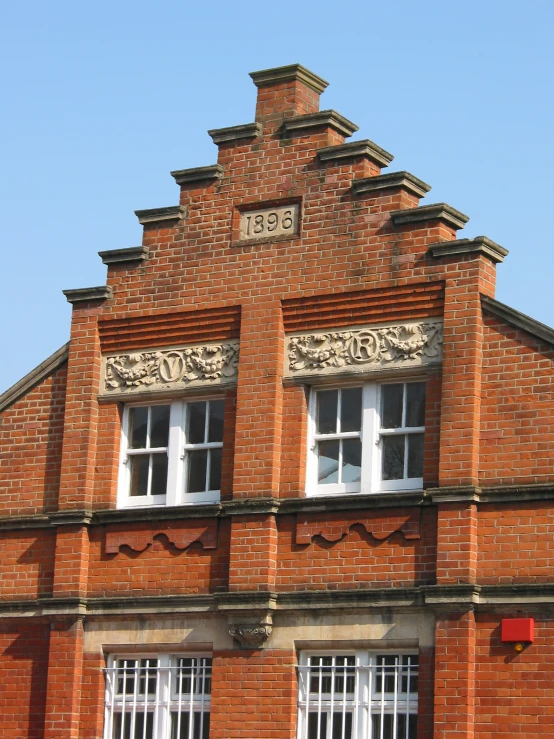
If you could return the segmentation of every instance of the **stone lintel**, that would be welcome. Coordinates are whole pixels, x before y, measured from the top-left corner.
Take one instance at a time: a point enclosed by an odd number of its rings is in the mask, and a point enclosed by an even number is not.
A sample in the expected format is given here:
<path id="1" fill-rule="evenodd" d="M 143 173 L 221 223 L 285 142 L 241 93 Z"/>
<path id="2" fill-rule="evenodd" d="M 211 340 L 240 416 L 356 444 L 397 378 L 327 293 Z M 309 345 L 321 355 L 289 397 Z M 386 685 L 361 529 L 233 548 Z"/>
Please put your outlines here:
<path id="1" fill-rule="evenodd" d="M 418 197 L 424 197 L 431 190 L 430 186 L 410 173 L 405 171 L 393 172 L 377 176 L 353 180 L 352 185 L 353 194 L 358 195 L 378 192 L 382 190 L 395 189 L 400 188 Z"/>
<path id="2" fill-rule="evenodd" d="M 163 222 L 180 220 L 184 218 L 186 210 L 184 206 L 176 205 L 178 206 L 172 206 L 150 209 L 136 210 L 135 213 L 141 225 L 144 225 L 157 222 Z"/>
<path id="3" fill-rule="evenodd" d="M 107 265 L 114 264 L 134 262 L 142 262 L 148 255 L 148 248 L 144 246 L 136 246 L 127 248 L 117 249 L 97 252 L 101 258 L 103 263 Z"/>
<path id="4" fill-rule="evenodd" d="M 282 125 L 282 132 L 285 137 L 291 137 L 297 135 L 309 135 L 309 130 L 318 127 L 329 127 L 333 129 L 344 136 L 349 137 L 358 130 L 359 127 L 332 109 L 298 116 L 285 120 Z"/>
<path id="5" fill-rule="evenodd" d="M 393 155 L 380 147 L 369 139 L 365 139 L 344 144 L 321 148 L 317 153 L 318 157 L 321 162 L 333 162 L 337 161 L 340 165 L 341 160 L 357 157 L 364 157 L 375 163 L 380 167 L 387 167 L 393 159 Z"/>
<path id="6" fill-rule="evenodd" d="M 508 255 L 509 251 L 485 236 L 478 236 L 472 239 L 462 239 L 451 241 L 437 243 L 429 245 L 429 251 L 432 256 L 436 258 L 447 257 L 468 254 L 483 255 L 488 257 L 496 263 L 503 262 L 504 257 Z"/>
<path id="7" fill-rule="evenodd" d="M 300 64 L 293 64 L 284 66 L 251 72 L 250 75 L 255 85 L 259 88 L 277 85 L 292 81 L 300 81 L 313 90 L 320 94 L 325 90 L 329 83 Z"/>
<path id="8" fill-rule="evenodd" d="M 540 339 L 554 346 L 554 329 L 504 304 L 485 295 L 481 295 L 481 301 L 483 309 L 487 312 L 505 321 L 514 327 L 519 328 Z"/>
<path id="9" fill-rule="evenodd" d="M 419 207 L 399 210 L 391 212 L 391 217 L 395 226 L 399 226 L 415 224 L 436 220 L 441 221 L 455 229 L 463 228 L 469 220 L 469 217 L 446 203 L 439 203 Z"/>
<path id="10" fill-rule="evenodd" d="M 35 386 L 57 369 L 68 360 L 69 350 L 69 343 L 68 342 L 30 372 L 0 395 L 0 414 Z"/>
<path id="11" fill-rule="evenodd" d="M 212 139 L 214 144 L 218 145 L 238 141 L 244 139 L 252 139 L 261 135 L 263 127 L 259 121 L 251 123 L 216 129 L 207 130 L 209 135 Z"/>
<path id="12" fill-rule="evenodd" d="M 85 288 L 64 290 L 62 291 L 69 303 L 76 304 L 84 302 L 104 300 L 111 298 L 113 294 L 111 286 L 100 286 Z"/>
<path id="13" fill-rule="evenodd" d="M 184 186 L 203 182 L 207 184 L 214 181 L 219 181 L 223 174 L 224 169 L 222 165 L 218 164 L 173 171 L 169 174 L 175 178 L 177 185 Z"/>

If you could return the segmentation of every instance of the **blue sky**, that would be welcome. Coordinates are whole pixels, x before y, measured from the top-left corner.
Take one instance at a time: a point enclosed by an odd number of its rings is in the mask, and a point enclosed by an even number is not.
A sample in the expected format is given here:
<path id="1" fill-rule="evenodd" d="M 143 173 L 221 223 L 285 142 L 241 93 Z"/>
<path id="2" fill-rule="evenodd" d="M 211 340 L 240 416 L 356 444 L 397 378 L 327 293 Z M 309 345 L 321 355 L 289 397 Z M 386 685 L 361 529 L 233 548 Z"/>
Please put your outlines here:
<path id="1" fill-rule="evenodd" d="M 322 97 L 322 108 L 334 108 L 361 127 L 355 138 L 370 138 L 396 156 L 389 171 L 406 169 L 434 187 L 423 203 L 445 201 L 472 217 L 461 236 L 487 235 L 512 252 L 498 270 L 497 298 L 549 325 L 554 325 L 552 208 L 554 160 L 554 4 L 552 0 L 374 1 L 339 3 L 328 0 L 214 2 L 99 0 L 93 3 L 28 0 L 24 3 L 4 3 L 1 13 L 0 76 L 1 87 L 0 146 L 2 229 L 2 288 L 0 292 L 4 359 L 0 364 L 0 393 L 67 341 L 71 310 L 60 290 L 105 284 L 105 268 L 96 252 L 141 244 L 141 230 L 133 210 L 178 203 L 178 189 L 168 171 L 214 163 L 218 154 L 206 130 L 253 121 L 256 90 L 247 72 L 298 61 L 332 83 Z"/>

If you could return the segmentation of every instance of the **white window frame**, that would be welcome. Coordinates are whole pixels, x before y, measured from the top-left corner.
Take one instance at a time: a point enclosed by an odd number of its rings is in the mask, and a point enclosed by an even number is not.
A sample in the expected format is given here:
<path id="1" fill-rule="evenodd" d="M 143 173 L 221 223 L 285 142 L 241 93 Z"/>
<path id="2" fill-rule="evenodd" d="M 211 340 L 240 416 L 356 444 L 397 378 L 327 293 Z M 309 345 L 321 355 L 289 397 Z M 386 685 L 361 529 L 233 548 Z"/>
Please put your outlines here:
<path id="1" fill-rule="evenodd" d="M 171 654 L 158 654 L 152 653 L 130 654 L 123 653 L 108 656 L 107 666 L 104 670 L 106 681 L 104 711 L 104 739 L 123 739 L 125 722 L 121 722 L 121 732 L 115 732 L 117 715 L 126 714 L 131 722 L 129 730 L 131 738 L 135 736 L 135 722 L 138 715 L 153 714 L 153 739 L 171 739 L 171 712 L 178 712 L 178 737 L 184 713 L 200 715 L 200 738 L 205 721 L 209 722 L 209 715 L 211 707 L 211 678 L 212 674 L 211 655 L 195 653 Z M 156 693 L 139 694 L 140 670 L 140 660 L 158 660 L 157 666 L 149 668 L 156 671 Z M 179 662 L 181 658 L 197 660 L 191 675 L 190 692 L 174 690 L 179 674 Z M 120 679 L 131 682 L 133 689 L 122 693 L 117 692 Z M 194 722 L 198 719 L 194 715 L 189 721 L 188 739 L 194 739 Z M 209 680 L 210 691 L 194 691 L 199 686 L 205 687 Z M 137 666 L 133 668 L 126 668 L 127 661 L 137 662 Z M 118 668 L 116 664 L 120 660 L 124 660 L 124 668 Z M 134 674 L 130 678 L 127 669 L 132 670 Z"/>
<path id="2" fill-rule="evenodd" d="M 401 714 L 406 715 L 406 739 L 417 739 L 414 735 L 409 733 L 408 715 L 418 715 L 418 694 L 402 693 L 397 689 L 392 693 L 384 693 L 385 683 L 382 679 L 382 690 L 376 693 L 373 688 L 379 668 L 376 657 L 384 655 L 396 658 L 395 675 L 395 686 L 398 686 L 399 660 L 405 656 L 418 656 L 418 650 L 365 650 L 344 648 L 340 649 L 300 651 L 298 667 L 298 708 L 297 739 L 308 739 L 308 715 L 315 712 L 318 716 L 318 727 L 317 734 L 321 734 L 322 725 L 321 714 L 327 714 L 327 736 L 320 739 L 332 739 L 332 713 L 352 713 L 352 739 L 381 739 L 384 735 L 384 715 L 392 715 L 394 724 L 393 735 L 395 737 L 397 716 Z M 334 693 L 335 677 L 352 676 L 352 670 L 347 672 L 343 666 L 332 667 L 332 672 L 319 672 L 322 677 L 331 675 L 331 692 L 326 694 L 319 691 L 316 700 L 311 699 L 310 684 L 310 674 L 318 674 L 318 668 L 309 664 L 310 657 L 320 657 L 355 656 L 353 694 L 348 694 L 344 691 L 338 694 Z M 379 733 L 373 732 L 372 717 L 376 715 L 381 715 L 381 729 Z M 409 675 L 415 673 L 419 676 L 419 666 L 413 669 L 404 667 L 408 674 L 408 692 L 410 685 Z M 342 735 L 346 737 L 344 719 Z M 347 695 L 353 696 L 347 699 Z"/>
<path id="3" fill-rule="evenodd" d="M 197 444 L 188 444 L 186 440 L 187 410 L 190 403 L 217 401 L 225 400 L 222 396 L 211 396 L 207 397 L 187 397 L 186 399 L 145 402 L 136 402 L 125 404 L 123 411 L 117 501 L 117 508 L 141 508 L 153 506 L 173 506 L 185 504 L 206 504 L 220 502 L 220 490 L 211 490 L 201 493 L 186 493 L 185 488 L 189 450 L 223 448 L 223 442 L 216 442 Z M 168 466 L 166 494 L 154 496 L 133 496 L 129 494 L 130 489 L 131 455 L 156 453 L 155 449 L 138 450 L 129 455 L 130 409 L 138 407 L 152 407 L 158 405 L 170 405 L 169 435 L 167 448 Z"/>
<path id="4" fill-rule="evenodd" d="M 370 494 L 380 492 L 417 490 L 423 488 L 423 478 L 406 478 L 399 480 L 381 480 L 382 456 L 382 439 L 385 435 L 402 434 L 425 433 L 425 427 L 404 427 L 397 429 L 381 429 L 381 418 L 382 387 L 389 384 L 408 384 L 425 382 L 425 378 L 420 377 L 411 380 L 401 379 L 384 382 L 365 382 L 323 386 L 312 386 L 310 393 L 308 426 L 309 432 L 306 477 L 306 497 L 353 494 Z M 317 440 L 325 440 L 326 436 L 316 434 L 317 412 L 317 392 L 327 390 L 338 390 L 356 387 L 362 387 L 362 422 L 360 434 L 353 432 L 341 435 L 330 434 L 328 438 L 361 438 L 362 450 L 361 478 L 359 483 L 341 483 L 319 484 L 317 480 L 318 470 Z"/>

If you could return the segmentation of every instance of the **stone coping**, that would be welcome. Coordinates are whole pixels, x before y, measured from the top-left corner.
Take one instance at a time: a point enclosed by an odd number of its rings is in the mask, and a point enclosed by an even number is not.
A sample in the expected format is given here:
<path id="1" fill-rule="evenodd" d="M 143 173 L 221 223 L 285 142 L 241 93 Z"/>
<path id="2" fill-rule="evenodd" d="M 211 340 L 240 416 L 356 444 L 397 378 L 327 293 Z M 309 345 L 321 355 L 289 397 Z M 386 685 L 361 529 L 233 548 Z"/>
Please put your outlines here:
<path id="1" fill-rule="evenodd" d="M 434 220 L 439 220 L 456 229 L 463 228 L 469 220 L 469 217 L 446 203 L 439 203 L 419 207 L 392 211 L 390 215 L 395 226 L 411 225 Z"/>
<path id="2" fill-rule="evenodd" d="M 387 167 L 393 160 L 394 156 L 368 139 L 318 149 L 317 156 L 321 162 L 337 162 L 340 164 L 341 160 L 356 157 L 364 157 L 375 163 L 380 167 Z"/>
<path id="3" fill-rule="evenodd" d="M 151 209 L 135 210 L 135 213 L 141 225 L 159 222 L 180 220 L 185 217 L 186 209 L 184 206 L 176 205 L 178 206 L 171 206 Z"/>
<path id="4" fill-rule="evenodd" d="M 462 239 L 431 244 L 428 249 L 431 255 L 436 258 L 455 256 L 467 254 L 471 254 L 487 256 L 496 263 L 503 262 L 504 258 L 509 254 L 508 250 L 498 244 L 485 236 L 478 236 L 472 239 Z"/>
<path id="5" fill-rule="evenodd" d="M 284 137 L 292 137 L 298 135 L 309 135 L 309 130 L 318 127 L 329 127 L 333 129 L 344 136 L 349 137 L 358 130 L 358 126 L 333 110 L 324 110 L 316 113 L 293 117 L 285 120 L 282 125 L 282 130 Z"/>
<path id="6" fill-rule="evenodd" d="M 249 73 L 254 83 L 258 88 L 281 84 L 292 81 L 300 81 L 313 90 L 320 94 L 328 87 L 328 82 L 300 64 L 297 63 L 289 65 L 257 71 Z"/>
<path id="7" fill-rule="evenodd" d="M 212 129 L 208 130 L 208 134 L 212 139 L 214 144 L 218 145 L 238 141 L 242 139 L 250 139 L 258 137 L 262 134 L 263 126 L 259 121 L 251 123 L 216 129 Z"/>
<path id="8" fill-rule="evenodd" d="M 147 246 L 136 246 L 127 248 L 117 249 L 97 252 L 101 258 L 103 263 L 107 265 L 114 264 L 134 262 L 141 262 L 147 258 L 149 252 Z"/>
<path id="9" fill-rule="evenodd" d="M 481 295 L 482 308 L 487 312 L 505 321 L 514 327 L 519 328 L 553 346 L 554 346 L 554 329 L 508 306 L 485 295 Z"/>
<path id="10" fill-rule="evenodd" d="M 222 165 L 218 164 L 172 171 L 170 174 L 173 176 L 177 184 L 181 186 L 203 182 L 207 183 L 220 180 L 223 174 L 224 169 Z"/>
<path id="11" fill-rule="evenodd" d="M 431 186 L 410 173 L 406 171 L 398 171 L 367 178 L 357 179 L 352 181 L 352 190 L 354 195 L 361 195 L 369 193 L 377 193 L 382 190 L 401 188 L 410 193 L 418 197 L 424 197 L 431 190 Z"/>
<path id="12" fill-rule="evenodd" d="M 4 411 L 29 391 L 61 366 L 68 360 L 69 352 L 69 341 L 56 351 L 22 378 L 0 395 L 0 413 Z"/>
<path id="13" fill-rule="evenodd" d="M 105 286 L 99 286 L 86 288 L 72 289 L 62 291 L 69 303 L 74 304 L 91 301 L 104 300 L 111 298 L 113 294 L 111 286 L 103 285 Z"/>

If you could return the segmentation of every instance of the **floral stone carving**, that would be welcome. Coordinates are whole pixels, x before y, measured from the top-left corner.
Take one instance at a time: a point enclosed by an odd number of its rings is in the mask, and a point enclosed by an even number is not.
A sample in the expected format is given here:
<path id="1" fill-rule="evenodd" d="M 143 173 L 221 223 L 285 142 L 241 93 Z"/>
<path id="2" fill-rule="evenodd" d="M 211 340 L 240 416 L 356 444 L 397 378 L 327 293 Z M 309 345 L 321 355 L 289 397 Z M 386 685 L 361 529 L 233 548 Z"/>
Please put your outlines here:
<path id="1" fill-rule="evenodd" d="M 391 367 L 429 364 L 441 361 L 443 336 L 441 321 L 427 321 L 379 328 L 364 328 L 338 332 L 329 332 L 290 336 L 288 343 L 288 374 L 336 373 L 346 371 L 357 372 Z"/>
<path id="2" fill-rule="evenodd" d="M 248 649 L 260 649 L 272 632 L 272 626 L 268 624 L 260 624 L 256 625 L 239 625 L 235 626 L 229 630 L 230 635 L 240 644 L 241 648 Z"/>
<path id="3" fill-rule="evenodd" d="M 167 389 L 182 386 L 205 384 L 221 384 L 235 379 L 237 374 L 239 349 L 238 343 L 225 343 L 145 352 L 124 354 L 106 357 L 104 361 L 104 393 L 144 391 L 146 389 Z"/>

